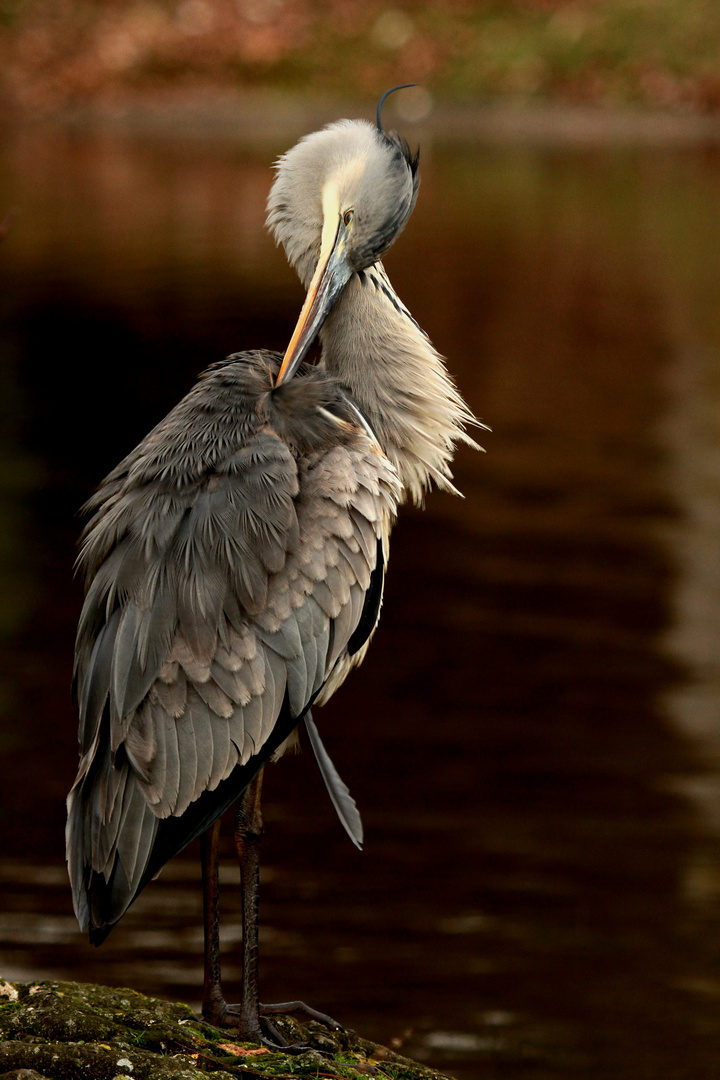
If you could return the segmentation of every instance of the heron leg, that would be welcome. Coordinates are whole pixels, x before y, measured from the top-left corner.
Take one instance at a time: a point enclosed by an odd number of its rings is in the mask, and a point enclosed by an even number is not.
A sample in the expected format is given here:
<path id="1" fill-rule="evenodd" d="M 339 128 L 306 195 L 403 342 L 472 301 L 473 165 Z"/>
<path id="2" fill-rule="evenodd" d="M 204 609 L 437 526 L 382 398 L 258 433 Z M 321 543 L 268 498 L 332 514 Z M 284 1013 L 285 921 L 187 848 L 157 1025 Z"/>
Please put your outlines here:
<path id="1" fill-rule="evenodd" d="M 265 1039 L 260 1023 L 258 985 L 258 920 L 259 898 L 259 857 L 263 828 L 261 809 L 261 797 L 263 770 L 259 771 L 244 793 L 236 808 L 235 823 L 235 844 L 240 867 L 242 899 L 242 963 L 243 967 L 242 996 L 239 1006 L 238 1026 L 240 1038 L 264 1043 Z M 273 1030 L 271 1037 L 281 1045 L 285 1042 L 280 1035 Z"/>
<path id="2" fill-rule="evenodd" d="M 219 910 L 218 851 L 220 831 L 220 818 L 201 836 L 201 851 L 204 923 L 204 977 L 202 1015 L 210 1023 L 216 1026 L 236 1026 L 236 1018 L 231 1015 L 225 1002 L 221 991 L 221 969 L 219 935 Z"/>
<path id="3" fill-rule="evenodd" d="M 282 1036 L 267 1018 L 272 1015 L 297 1014 L 316 1020 L 335 1030 L 343 1030 L 335 1020 L 300 1001 L 265 1004 L 259 1003 L 258 986 L 258 926 L 260 847 L 263 829 L 261 806 L 262 770 L 247 789 L 236 810 L 235 839 L 240 864 L 243 899 L 243 997 L 241 1002 L 239 1027 L 241 1038 L 251 1039 L 299 1050 L 303 1047 L 289 1047 Z"/>
<path id="4" fill-rule="evenodd" d="M 220 827 L 218 821 L 203 835 L 202 842 L 205 947 L 205 970 L 202 1014 L 207 1021 L 217 1026 L 236 1028 L 241 1039 L 291 1051 L 307 1048 L 289 1044 L 266 1017 L 281 1014 L 297 1014 L 320 1022 L 333 1030 L 343 1030 L 335 1020 L 300 1001 L 293 1001 L 267 1005 L 259 1003 L 258 982 L 258 923 L 260 848 L 263 829 L 261 807 L 262 769 L 246 789 L 237 805 L 235 820 L 235 843 L 241 875 L 242 913 L 242 957 L 243 973 L 241 1002 L 227 1005 L 222 994 L 219 937 L 218 888 L 218 846 Z"/>
<path id="5" fill-rule="evenodd" d="M 262 1041 L 258 1012 L 257 971 L 257 939 L 259 864 L 259 845 L 262 833 L 262 819 L 260 809 L 262 769 L 243 794 L 237 806 L 235 825 L 235 841 L 240 863 L 242 900 L 243 956 L 242 1000 L 240 1004 L 227 1004 L 222 991 L 219 928 L 219 852 L 220 818 L 201 837 L 204 925 L 204 979 L 202 1013 L 204 1019 L 215 1026 L 239 1028 L 241 1037 L 250 1041 Z"/>

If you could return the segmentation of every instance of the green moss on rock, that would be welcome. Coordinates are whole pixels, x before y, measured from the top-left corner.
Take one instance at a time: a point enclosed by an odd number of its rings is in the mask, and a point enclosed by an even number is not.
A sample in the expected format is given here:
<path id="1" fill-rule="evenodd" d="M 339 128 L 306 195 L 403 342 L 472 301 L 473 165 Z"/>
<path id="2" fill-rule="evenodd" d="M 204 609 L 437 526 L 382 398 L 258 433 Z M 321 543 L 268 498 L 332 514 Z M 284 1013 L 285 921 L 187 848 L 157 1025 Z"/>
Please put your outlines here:
<path id="1" fill-rule="evenodd" d="M 288 1041 L 310 1047 L 297 1055 L 274 1051 L 238 1041 L 230 1031 L 212 1027 L 193 1014 L 187 1006 L 147 997 L 130 989 L 117 989 L 90 984 L 62 983 L 11 984 L 0 980 L 0 1080 L 9 1074 L 20 1080 L 181 1080 L 212 1072 L 214 1080 L 243 1077 L 256 1080 L 328 1077 L 348 1079 L 375 1076 L 382 1080 L 449 1080 L 445 1076 L 402 1057 L 349 1031 L 331 1032 L 316 1022 L 302 1023 L 291 1017 L 275 1017 L 277 1027 Z"/>

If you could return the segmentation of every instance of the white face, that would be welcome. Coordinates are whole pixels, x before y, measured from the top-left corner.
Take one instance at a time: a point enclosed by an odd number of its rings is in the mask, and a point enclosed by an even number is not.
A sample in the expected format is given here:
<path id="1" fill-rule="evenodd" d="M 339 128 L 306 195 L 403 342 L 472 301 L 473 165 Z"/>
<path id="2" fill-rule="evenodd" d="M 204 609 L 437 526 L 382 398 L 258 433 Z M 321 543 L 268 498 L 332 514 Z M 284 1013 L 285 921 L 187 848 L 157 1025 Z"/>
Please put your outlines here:
<path id="1" fill-rule="evenodd" d="M 412 212 L 418 185 L 417 162 L 399 140 L 389 138 L 363 121 L 342 121 L 304 139 L 278 162 L 278 175 L 268 199 L 268 222 L 306 286 L 306 298 L 276 379 L 276 387 L 291 379 L 353 275 L 376 262 L 391 245 Z"/>
<path id="2" fill-rule="evenodd" d="M 278 162 L 278 174 L 268 201 L 268 223 L 307 286 L 321 254 L 334 244 L 340 223 L 349 215 L 352 223 L 347 235 L 346 256 L 352 270 L 364 269 L 381 257 L 401 230 L 412 211 L 419 179 L 399 143 L 390 140 L 365 121 L 342 121 L 303 139 Z"/>

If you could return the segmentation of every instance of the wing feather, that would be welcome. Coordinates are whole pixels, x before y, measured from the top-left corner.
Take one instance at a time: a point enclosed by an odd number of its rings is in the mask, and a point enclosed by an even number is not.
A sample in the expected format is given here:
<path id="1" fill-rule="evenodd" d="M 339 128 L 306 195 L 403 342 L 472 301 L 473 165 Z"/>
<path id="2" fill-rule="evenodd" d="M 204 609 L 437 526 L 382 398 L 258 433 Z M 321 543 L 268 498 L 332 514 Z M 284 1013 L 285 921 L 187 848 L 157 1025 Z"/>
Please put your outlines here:
<path id="1" fill-rule="evenodd" d="M 276 722 L 286 696 L 287 680 L 287 668 L 281 658 L 272 650 L 268 649 L 265 654 L 266 674 L 266 691 L 262 697 L 262 727 L 259 740 L 256 744 L 256 750 L 268 740 Z"/>
<path id="2" fill-rule="evenodd" d="M 208 790 L 214 790 L 226 774 L 231 755 L 236 758 L 236 751 L 230 737 L 230 729 L 228 723 L 214 714 L 208 706 L 208 715 L 212 732 L 213 746 L 213 757 L 212 768 L 208 786 Z"/>
<path id="3" fill-rule="evenodd" d="M 208 706 L 215 716 L 228 720 L 233 717 L 235 710 L 235 702 L 220 687 L 212 676 L 206 682 L 194 684 L 196 691 Z"/>
<path id="4" fill-rule="evenodd" d="M 152 687 L 151 694 L 156 696 L 159 703 L 166 713 L 179 721 L 185 712 L 187 681 L 184 670 L 178 665 L 174 665 L 175 669 L 175 676 L 171 681 L 158 677 Z"/>
<path id="5" fill-rule="evenodd" d="M 176 724 L 176 732 L 180 764 L 178 791 L 174 807 L 172 812 L 176 815 L 181 815 L 195 798 L 198 776 L 198 757 L 195 726 L 187 709 L 180 718 L 170 717 Z"/>
<path id="6" fill-rule="evenodd" d="M 191 685 L 188 690 L 187 716 L 195 734 L 197 762 L 196 769 L 196 785 L 193 799 L 198 798 L 201 793 L 210 788 L 210 779 L 212 774 L 215 749 L 209 708 L 195 693 Z"/>
<path id="7" fill-rule="evenodd" d="M 152 712 L 155 728 L 165 729 L 165 766 L 164 783 L 158 790 L 160 800 L 156 808 L 157 815 L 163 817 L 174 812 L 178 802 L 181 770 L 184 766 L 181 759 L 178 737 L 178 725 L 176 721 L 157 705 L 152 705 Z"/>
<path id="8" fill-rule="evenodd" d="M 168 751 L 167 740 L 168 730 L 165 720 L 167 715 L 161 709 L 157 709 L 148 701 L 146 708 L 146 722 L 152 726 L 155 742 L 155 752 L 149 762 L 147 790 L 148 802 L 158 816 L 162 816 L 161 810 L 168 781 L 167 756 Z"/>
<path id="9" fill-rule="evenodd" d="M 364 599 L 376 567 L 379 540 L 384 546 L 400 491 L 394 469 L 362 427 L 346 429 L 309 413 L 298 427 L 306 444 L 300 453 L 293 439 L 290 413 L 268 420 L 272 406 L 267 360 L 250 354 L 212 375 L 225 396 L 209 394 L 202 381 L 169 417 L 115 470 L 88 506 L 93 512 L 79 559 L 88 583 L 75 652 L 83 761 L 68 804 L 68 854 L 78 918 L 100 940 L 167 855 L 154 854 L 160 819 L 179 819 L 200 799 L 203 808 L 189 815 L 188 838 L 213 816 L 205 803 L 220 788 L 217 813 L 228 803 L 228 784 L 240 765 L 248 778 L 287 735 L 318 695 L 329 696 L 358 658 L 348 657 L 348 644 L 363 616 Z M 182 846 L 182 830 L 172 829 L 172 851 Z"/>

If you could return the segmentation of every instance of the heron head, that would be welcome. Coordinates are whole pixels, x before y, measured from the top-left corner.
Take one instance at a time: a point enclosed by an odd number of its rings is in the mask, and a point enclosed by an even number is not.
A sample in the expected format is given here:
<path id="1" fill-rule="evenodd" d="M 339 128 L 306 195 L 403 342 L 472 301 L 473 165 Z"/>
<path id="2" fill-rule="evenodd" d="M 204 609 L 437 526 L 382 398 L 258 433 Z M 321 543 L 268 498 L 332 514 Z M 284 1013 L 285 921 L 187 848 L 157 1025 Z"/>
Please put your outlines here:
<path id="1" fill-rule="evenodd" d="M 304 138 L 277 162 L 277 175 L 268 199 L 268 223 L 308 290 L 305 304 L 284 360 L 278 383 L 290 377 L 306 354 L 316 334 L 352 275 L 367 268 L 383 256 L 405 225 L 414 207 L 419 184 L 418 157 L 396 133 L 387 134 L 365 121 L 342 120 Z"/>

